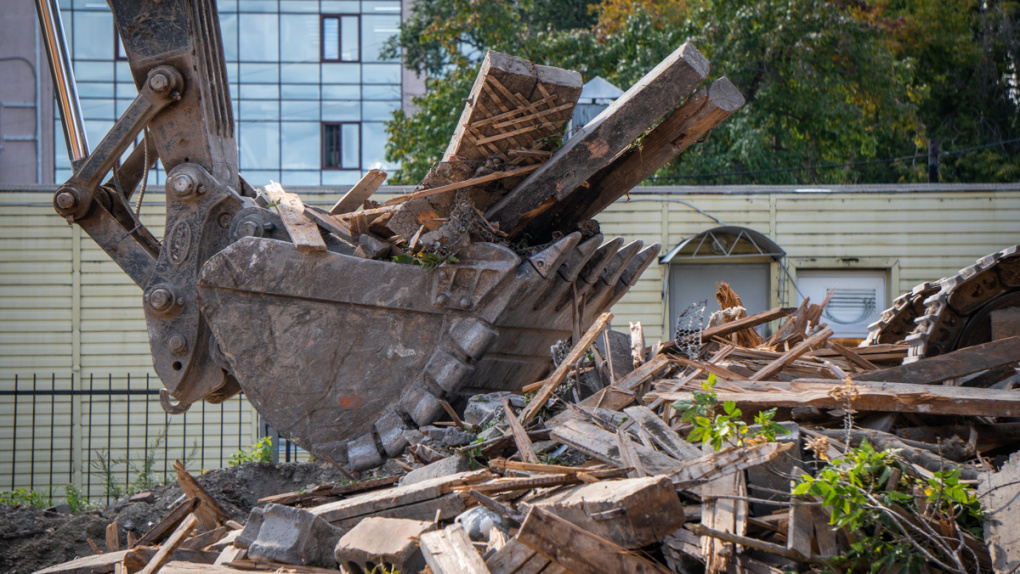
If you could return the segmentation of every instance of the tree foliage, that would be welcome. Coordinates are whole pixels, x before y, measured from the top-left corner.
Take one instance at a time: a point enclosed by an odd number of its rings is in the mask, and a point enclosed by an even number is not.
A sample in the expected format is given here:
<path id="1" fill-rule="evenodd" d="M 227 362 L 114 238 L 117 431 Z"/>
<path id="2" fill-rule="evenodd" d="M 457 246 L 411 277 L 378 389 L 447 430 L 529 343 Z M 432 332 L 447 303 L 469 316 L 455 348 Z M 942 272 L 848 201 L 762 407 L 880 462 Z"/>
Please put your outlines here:
<path id="1" fill-rule="evenodd" d="M 745 107 L 715 130 L 711 137 L 656 174 L 651 183 L 828 183 L 925 181 L 928 138 L 939 138 L 943 152 L 942 177 L 944 181 L 1015 181 L 1020 178 L 1020 142 L 986 145 L 1019 137 L 1017 72 L 1019 8 L 1016 0 L 877 0 L 765 0 L 751 3 L 732 0 L 572 0 L 564 3 L 551 0 L 420 0 L 389 48 L 391 55 L 403 51 L 405 66 L 427 76 L 425 95 L 416 99 L 417 113 L 396 112 L 388 127 L 387 160 L 403 162 L 395 180 L 416 183 L 443 153 L 487 48 L 580 72 L 585 82 L 598 75 L 626 90 L 683 42 L 690 40 L 712 61 L 711 79 L 727 75 L 748 99 Z M 957 150 L 985 146 L 962 154 Z"/>

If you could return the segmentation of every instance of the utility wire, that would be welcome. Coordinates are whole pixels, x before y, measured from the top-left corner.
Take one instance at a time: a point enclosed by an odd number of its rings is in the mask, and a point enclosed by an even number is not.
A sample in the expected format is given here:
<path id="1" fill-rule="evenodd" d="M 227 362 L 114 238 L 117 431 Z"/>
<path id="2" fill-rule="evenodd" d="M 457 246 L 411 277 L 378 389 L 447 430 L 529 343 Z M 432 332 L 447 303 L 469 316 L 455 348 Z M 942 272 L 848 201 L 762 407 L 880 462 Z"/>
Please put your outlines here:
<path id="1" fill-rule="evenodd" d="M 893 163 L 906 160 L 915 160 L 926 156 L 913 155 L 853 162 L 834 163 L 822 165 L 781 168 L 774 168 L 759 170 L 747 170 L 706 174 L 682 175 L 663 177 L 649 177 L 648 181 L 673 181 L 685 179 L 703 179 L 719 177 L 746 176 L 775 173 L 782 173 L 843 168 Z M 982 149 L 1000 146 L 1020 142 L 1020 138 L 1013 139 L 959 149 L 939 152 L 939 157 L 945 157 Z"/>

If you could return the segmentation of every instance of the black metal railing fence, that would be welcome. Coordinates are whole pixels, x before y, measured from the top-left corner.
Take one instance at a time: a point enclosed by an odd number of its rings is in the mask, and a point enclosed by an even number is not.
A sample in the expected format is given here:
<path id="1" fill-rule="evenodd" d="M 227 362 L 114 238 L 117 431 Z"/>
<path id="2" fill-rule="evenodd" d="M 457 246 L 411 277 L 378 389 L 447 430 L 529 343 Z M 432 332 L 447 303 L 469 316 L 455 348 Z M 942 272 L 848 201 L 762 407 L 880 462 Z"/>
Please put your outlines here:
<path id="1" fill-rule="evenodd" d="M 0 490 L 36 492 L 54 501 L 66 500 L 68 495 L 85 497 L 95 503 L 108 503 L 118 496 L 174 480 L 173 460 L 181 460 L 190 471 L 220 468 L 229 464 L 232 456 L 251 445 L 258 433 L 257 416 L 242 394 L 216 405 L 201 402 L 182 415 L 167 415 L 159 405 L 159 381 L 154 377 L 122 377 L 89 375 L 82 377 L 33 374 L 0 381 Z M 275 446 L 282 460 L 298 459 L 298 449 L 287 441 Z"/>

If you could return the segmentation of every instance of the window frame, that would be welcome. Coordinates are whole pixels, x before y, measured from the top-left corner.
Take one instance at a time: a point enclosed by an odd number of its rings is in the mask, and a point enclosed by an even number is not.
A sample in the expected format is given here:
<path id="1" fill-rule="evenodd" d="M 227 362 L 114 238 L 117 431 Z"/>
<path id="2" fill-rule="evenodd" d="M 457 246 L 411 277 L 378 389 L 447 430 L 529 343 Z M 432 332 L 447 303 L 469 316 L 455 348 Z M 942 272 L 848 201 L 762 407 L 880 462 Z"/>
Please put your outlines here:
<path id="1" fill-rule="evenodd" d="M 362 163 L 362 122 L 358 121 L 321 121 L 320 138 L 321 155 L 320 162 L 321 170 L 326 171 L 360 171 Z M 357 166 L 352 168 L 342 166 L 343 151 L 342 128 L 345 125 L 357 125 L 358 134 Z M 329 166 L 327 160 L 326 131 L 329 126 L 338 126 L 340 129 L 340 166 Z"/>
<path id="2" fill-rule="evenodd" d="M 323 63 L 362 63 L 361 15 L 348 13 L 330 13 L 328 14 L 320 14 L 320 61 Z M 352 17 L 356 19 L 357 23 L 357 58 L 350 60 L 344 60 L 342 53 L 342 19 L 345 17 Z M 326 50 L 325 33 L 325 20 L 334 18 L 338 20 L 338 43 L 337 47 L 338 57 L 335 59 L 328 59 L 325 54 Z"/>

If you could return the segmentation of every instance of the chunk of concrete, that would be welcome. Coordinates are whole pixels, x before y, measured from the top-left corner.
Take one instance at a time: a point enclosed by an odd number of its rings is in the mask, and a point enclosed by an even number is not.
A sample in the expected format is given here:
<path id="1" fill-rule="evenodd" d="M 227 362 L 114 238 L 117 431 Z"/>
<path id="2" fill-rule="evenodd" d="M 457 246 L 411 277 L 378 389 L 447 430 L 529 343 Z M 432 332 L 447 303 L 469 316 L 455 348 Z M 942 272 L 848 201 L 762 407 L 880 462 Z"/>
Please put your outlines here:
<path id="1" fill-rule="evenodd" d="M 425 560 L 418 546 L 418 536 L 435 528 L 435 523 L 431 522 L 403 519 L 375 517 L 368 517 L 362 520 L 339 540 L 335 547 L 334 557 L 337 563 L 351 572 L 375 572 L 378 567 L 387 572 L 394 571 L 405 573 L 420 572 L 425 566 Z"/>
<path id="2" fill-rule="evenodd" d="M 480 426 L 503 414 L 501 396 L 505 398 L 511 407 L 522 408 L 527 404 L 523 396 L 507 392 L 496 392 L 472 396 L 469 400 L 464 412 L 464 421 L 469 424 Z"/>
<path id="3" fill-rule="evenodd" d="M 399 481 L 399 486 L 404 486 L 432 479 L 455 474 L 470 470 L 470 463 L 468 457 L 464 455 L 454 455 L 448 457 L 411 471 Z"/>
<path id="4" fill-rule="evenodd" d="M 255 539 L 248 547 L 248 556 L 254 558 L 268 558 L 289 564 L 304 565 L 335 566 L 334 549 L 343 532 L 316 515 L 302 509 L 273 504 L 268 504 L 261 513 L 262 521 Z"/>

